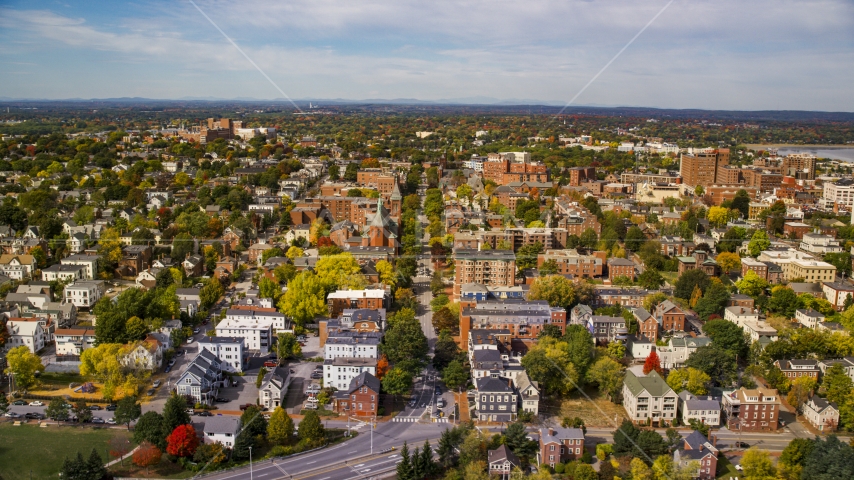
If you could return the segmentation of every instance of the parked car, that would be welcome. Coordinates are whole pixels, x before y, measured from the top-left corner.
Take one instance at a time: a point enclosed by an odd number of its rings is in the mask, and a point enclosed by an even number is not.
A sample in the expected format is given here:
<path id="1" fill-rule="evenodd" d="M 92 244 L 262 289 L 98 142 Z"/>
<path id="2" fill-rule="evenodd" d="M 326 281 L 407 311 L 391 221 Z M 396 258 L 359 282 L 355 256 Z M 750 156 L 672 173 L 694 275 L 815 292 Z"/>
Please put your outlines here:
<path id="1" fill-rule="evenodd" d="M 310 375 L 310 378 L 315 379 L 320 379 L 323 377 L 322 373 L 318 372 L 315 372 Z"/>
<path id="2" fill-rule="evenodd" d="M 171 371 L 172 367 L 171 363 L 169 366 L 168 364 L 164 370 L 164 373 L 169 373 Z"/>
<path id="3" fill-rule="evenodd" d="M 95 411 L 101 410 L 101 407 L 98 405 L 90 405 L 89 408 L 90 410 Z"/>
<path id="4" fill-rule="evenodd" d="M 155 380 L 152 385 L 153 387 L 154 388 L 158 388 L 161 384 L 161 380 Z"/>
<path id="5" fill-rule="evenodd" d="M 195 415 L 205 417 L 209 417 L 213 416 L 211 412 L 204 410 L 199 412 Z"/>
<path id="6" fill-rule="evenodd" d="M 277 367 L 278 365 L 279 364 L 275 361 L 271 361 L 269 360 L 264 362 L 264 367 L 273 368 Z"/>
<path id="7" fill-rule="evenodd" d="M 105 409 L 108 411 L 113 411 L 117 410 L 117 405 L 115 404 L 108 404 Z"/>
<path id="8" fill-rule="evenodd" d="M 253 403 L 249 403 L 241 405 L 239 407 L 241 411 L 246 410 L 247 408 L 255 406 L 255 404 Z"/>
<path id="9" fill-rule="evenodd" d="M 195 328 L 193 331 L 194 334 L 198 334 L 200 333 L 200 329 L 199 328 Z"/>
<path id="10" fill-rule="evenodd" d="M 436 404 L 438 408 L 442 408 L 445 406 L 445 402 L 442 398 L 438 399 Z"/>
<path id="11" fill-rule="evenodd" d="M 316 403 L 307 403 L 304 407 L 304 409 L 313 410 L 319 409 L 318 408 L 318 404 Z"/>
<path id="12" fill-rule="evenodd" d="M 44 406 L 44 403 L 40 401 L 37 400 L 32 402 L 28 405 L 33 406 Z"/>
<path id="13" fill-rule="evenodd" d="M 41 420 L 45 418 L 46 417 L 42 414 L 35 412 L 28 412 L 23 415 L 27 419 L 34 419 Z"/>
<path id="14" fill-rule="evenodd" d="M 751 447 L 750 446 L 748 443 L 744 442 L 736 442 L 736 444 L 735 444 L 737 448 L 742 448 L 746 449 Z"/>
<path id="15" fill-rule="evenodd" d="M 116 423 L 116 421 L 114 417 L 111 417 L 106 420 L 107 425 L 108 424 L 115 425 Z"/>
<path id="16" fill-rule="evenodd" d="M 176 362 L 177 361 L 173 358 L 174 359 L 170 359 L 169 363 L 168 361 L 168 366 L 173 366 Z"/>
<path id="17" fill-rule="evenodd" d="M 154 389 L 150 389 L 146 392 L 147 396 L 153 396 L 155 392 L 155 390 Z"/>
<path id="18" fill-rule="evenodd" d="M 12 405 L 19 406 L 23 406 L 28 405 L 28 402 L 27 402 L 23 400 L 14 400 L 16 401 L 12 402 Z"/>
<path id="19" fill-rule="evenodd" d="M 225 398 L 221 397 L 218 397 L 214 400 L 218 403 L 227 403 L 229 400 Z"/>
<path id="20" fill-rule="evenodd" d="M 10 411 L 5 413 L 5 417 L 12 418 L 20 418 L 21 415 L 15 412 L 12 412 Z"/>
<path id="21" fill-rule="evenodd" d="M 103 418 L 97 417 L 93 417 L 91 421 L 92 423 L 99 424 L 105 424 L 106 422 Z"/>
<path id="22" fill-rule="evenodd" d="M 415 400 L 411 400 L 409 403 L 409 407 L 412 408 L 416 407 L 417 402 Z"/>

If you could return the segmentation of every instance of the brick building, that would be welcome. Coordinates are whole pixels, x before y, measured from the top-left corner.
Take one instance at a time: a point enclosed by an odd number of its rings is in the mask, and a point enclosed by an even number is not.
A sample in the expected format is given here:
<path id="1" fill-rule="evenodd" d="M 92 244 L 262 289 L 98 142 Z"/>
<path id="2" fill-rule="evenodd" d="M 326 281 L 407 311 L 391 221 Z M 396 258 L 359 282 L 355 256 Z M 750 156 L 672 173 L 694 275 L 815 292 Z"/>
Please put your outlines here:
<path id="1" fill-rule="evenodd" d="M 723 410 L 726 416 L 728 428 L 732 431 L 738 430 L 747 432 L 756 431 L 776 431 L 778 427 L 780 400 L 776 389 L 764 388 L 749 389 L 742 387 L 738 390 L 724 393 L 722 400 Z"/>
<path id="2" fill-rule="evenodd" d="M 341 415 L 359 417 L 376 417 L 380 401 L 380 381 L 373 375 L 370 372 L 364 371 L 351 380 L 349 386 L 346 390 L 335 392 L 334 405 L 334 410 Z"/>
<path id="3" fill-rule="evenodd" d="M 636 266 L 634 262 L 624 258 L 615 258 L 608 259 L 608 278 L 613 282 L 616 277 L 627 277 L 633 281 L 635 277 L 635 270 Z"/>
<path id="4" fill-rule="evenodd" d="M 456 272 L 453 292 L 455 296 L 459 297 L 461 285 L 469 283 L 478 283 L 493 286 L 515 286 L 516 264 L 515 254 L 509 250 L 489 250 L 457 249 L 454 253 L 455 266 Z"/>

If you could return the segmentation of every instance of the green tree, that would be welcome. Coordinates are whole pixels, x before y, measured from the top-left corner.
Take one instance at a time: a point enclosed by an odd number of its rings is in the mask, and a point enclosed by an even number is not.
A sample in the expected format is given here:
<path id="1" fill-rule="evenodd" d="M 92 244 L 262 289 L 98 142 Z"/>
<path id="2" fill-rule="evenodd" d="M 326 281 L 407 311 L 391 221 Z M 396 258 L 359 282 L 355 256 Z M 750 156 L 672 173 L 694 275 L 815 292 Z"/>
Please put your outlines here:
<path id="1" fill-rule="evenodd" d="M 698 315 L 705 321 L 713 314 L 720 314 L 727 305 L 731 295 L 725 286 L 721 282 L 714 279 L 707 288 L 703 297 L 699 299 L 694 308 Z"/>
<path id="2" fill-rule="evenodd" d="M 63 397 L 54 397 L 49 403 L 44 414 L 48 417 L 56 421 L 66 421 L 69 417 L 69 410 Z M 5 397 L 5 393 L 1 395 Z"/>
<path id="3" fill-rule="evenodd" d="M 665 280 L 661 274 L 657 270 L 646 268 L 637 278 L 637 284 L 646 289 L 654 290 L 659 288 L 663 285 Z"/>
<path id="4" fill-rule="evenodd" d="M 107 470 L 104 464 L 103 460 L 94 447 L 90 453 L 90 457 L 86 463 L 86 469 L 90 479 L 95 480 L 106 478 L 107 474 Z"/>
<path id="5" fill-rule="evenodd" d="M 117 404 L 114 417 L 117 424 L 126 424 L 129 431 L 129 424 L 134 421 L 140 418 L 141 414 L 141 407 L 135 396 L 125 395 Z"/>
<path id="6" fill-rule="evenodd" d="M 557 262 L 553 259 L 548 259 L 541 264 L 538 269 L 540 275 L 543 276 L 550 275 L 554 275 L 558 273 L 559 269 Z"/>
<path id="7" fill-rule="evenodd" d="M 630 420 L 626 419 L 613 434 L 614 444 L 614 456 L 626 456 L 640 459 L 649 465 L 652 458 L 668 453 L 668 446 L 666 441 L 658 433 L 653 430 L 642 430 L 635 426 Z"/>
<path id="8" fill-rule="evenodd" d="M 781 454 L 778 463 L 789 466 L 803 466 L 806 460 L 812 452 L 814 446 L 814 442 L 812 439 L 804 438 L 793 438 L 790 442 L 784 449 Z"/>
<path id="9" fill-rule="evenodd" d="M 538 447 L 537 443 L 529 439 L 526 425 L 522 422 L 514 422 L 508 426 L 504 433 L 504 444 L 519 457 L 531 457 L 536 454 Z"/>
<path id="10" fill-rule="evenodd" d="M 140 444 L 143 442 L 147 442 L 160 448 L 165 449 L 166 443 L 165 439 L 168 433 L 164 430 L 163 417 L 157 412 L 150 411 L 142 415 L 137 422 L 133 431 L 133 439 L 135 443 Z"/>
<path id="11" fill-rule="evenodd" d="M 686 300 L 691 298 L 695 288 L 699 288 L 704 293 L 710 282 L 709 278 L 702 270 L 696 269 L 692 269 L 684 272 L 678 279 L 674 287 L 674 296 Z"/>
<path id="12" fill-rule="evenodd" d="M 410 373 L 399 367 L 394 367 L 382 378 L 382 388 L 385 393 L 396 396 L 404 395 L 408 393 L 412 386 L 412 376 Z"/>
<path id="13" fill-rule="evenodd" d="M 412 463 L 407 442 L 405 441 L 401 450 L 401 461 L 398 463 L 396 468 L 398 480 L 415 480 Z"/>
<path id="14" fill-rule="evenodd" d="M 578 385 L 579 374 L 577 367 L 572 363 L 573 357 L 569 343 L 549 337 L 543 337 L 537 344 L 530 348 L 526 355 L 522 359 L 522 364 L 532 380 L 537 381 L 546 392 L 554 394 L 566 394 Z"/>
<path id="15" fill-rule="evenodd" d="M 602 357 L 593 364 L 587 373 L 587 381 L 597 385 L 601 393 L 606 395 L 612 400 L 616 400 L 622 386 L 624 374 L 624 366 L 610 357 Z"/>
<path id="16" fill-rule="evenodd" d="M 448 388 L 455 389 L 461 388 L 465 386 L 469 379 L 469 371 L 460 360 L 452 360 L 441 373 L 443 381 Z"/>
<path id="17" fill-rule="evenodd" d="M 849 445 L 841 441 L 833 434 L 824 439 L 816 436 L 812 449 L 805 459 L 801 479 L 818 480 L 849 479 L 854 477 L 854 449 Z"/>
<path id="18" fill-rule="evenodd" d="M 744 473 L 745 479 L 773 479 L 776 475 L 776 470 L 773 464 L 768 451 L 762 450 L 752 447 L 744 452 L 740 465 L 742 466 Z"/>
<path id="19" fill-rule="evenodd" d="M 4 373 L 13 375 L 16 388 L 24 391 L 35 384 L 36 380 L 36 372 L 42 372 L 46 369 L 42 364 L 39 356 L 31 352 L 27 346 L 19 346 L 8 351 L 6 357 L 7 367 Z"/>
<path id="20" fill-rule="evenodd" d="M 757 230 L 753 235 L 750 240 L 748 244 L 748 251 L 751 257 L 757 257 L 762 251 L 767 250 L 770 246 L 770 241 L 765 231 L 761 230 Z"/>
<path id="21" fill-rule="evenodd" d="M 598 242 L 598 236 L 592 228 L 588 228 L 583 231 L 579 237 L 580 246 L 585 248 L 590 249 L 594 248 Z"/>
<path id="22" fill-rule="evenodd" d="M 283 333 L 278 333 L 277 352 L 280 364 L 285 360 L 290 359 L 299 358 L 302 354 L 301 347 L 296 337 L 293 333 L 285 332 Z"/>
<path id="23" fill-rule="evenodd" d="M 281 293 L 281 289 L 278 283 L 266 276 L 264 276 L 258 281 L 259 293 L 260 298 L 267 298 L 272 299 L 274 303 L 277 301 L 279 296 Z"/>
<path id="24" fill-rule="evenodd" d="M 325 430 L 321 422 L 319 417 L 315 411 L 311 410 L 304 416 L 298 427 L 298 437 L 312 445 L 316 445 L 317 446 L 323 444 L 325 440 Z"/>
<path id="25" fill-rule="evenodd" d="M 793 318 L 798 305 L 798 298 L 794 291 L 790 288 L 781 286 L 777 286 L 772 289 L 772 294 L 768 302 L 768 311 L 771 312 L 780 314 L 788 318 Z"/>
<path id="26" fill-rule="evenodd" d="M 674 369 L 670 371 L 666 381 L 669 386 L 676 392 L 680 392 L 684 389 L 697 396 L 704 395 L 708 393 L 707 385 L 711 382 L 711 378 L 706 373 L 694 368 L 684 368 L 680 369 Z"/>
<path id="27" fill-rule="evenodd" d="M 415 375 L 426 358 L 428 350 L 428 344 L 419 321 L 414 318 L 408 318 L 403 320 L 399 320 L 394 323 L 390 322 L 384 340 L 384 351 L 390 362 L 399 367 L 403 362 L 408 362 L 409 368 L 417 369 L 408 373 Z"/>
<path id="28" fill-rule="evenodd" d="M 293 438 L 295 429 L 293 421 L 281 406 L 275 408 L 271 416 L 267 426 L 267 440 L 274 445 L 288 445 Z"/>
<path id="29" fill-rule="evenodd" d="M 737 368 L 734 353 L 725 350 L 713 343 L 709 345 L 702 346 L 690 355 L 685 363 L 685 366 L 697 369 L 705 373 L 719 385 L 725 385 L 735 377 Z"/>
<path id="30" fill-rule="evenodd" d="M 534 244 L 526 245 L 519 248 L 516 254 L 516 265 L 519 270 L 523 270 L 536 267 L 538 255 L 543 251 L 543 245 L 539 242 L 535 242 Z"/>
<path id="31" fill-rule="evenodd" d="M 164 434 L 167 435 L 174 431 L 178 426 L 191 423 L 191 419 L 187 411 L 187 404 L 185 398 L 173 392 L 167 400 L 162 413 L 162 422 Z"/>
<path id="32" fill-rule="evenodd" d="M 706 322 L 703 326 L 703 332 L 711 339 L 713 344 L 725 351 L 731 352 L 741 358 L 746 360 L 749 348 L 748 339 L 744 332 L 739 326 L 732 322 L 722 319 L 716 319 Z"/>
<path id="33" fill-rule="evenodd" d="M 626 234 L 625 241 L 625 245 L 628 250 L 635 252 L 639 251 L 642 246 L 646 241 L 646 237 L 641 229 L 637 226 L 633 226 L 628 229 Z"/>
<path id="34" fill-rule="evenodd" d="M 294 320 L 297 324 L 301 326 L 318 316 L 327 314 L 326 291 L 323 283 L 317 275 L 308 270 L 297 275 L 288 285 L 288 289 L 280 299 L 278 305 L 280 311 Z"/>
<path id="35" fill-rule="evenodd" d="M 840 405 L 844 403 L 846 399 L 851 393 L 854 384 L 843 368 L 840 364 L 834 364 L 826 371 L 821 384 L 821 391 L 826 397 L 828 401 L 835 402 Z"/>
<path id="36" fill-rule="evenodd" d="M 577 301 L 576 288 L 572 281 L 560 275 L 551 275 L 543 277 L 538 277 L 532 284 L 530 288 L 528 298 L 531 300 L 546 300 L 551 306 L 555 307 L 570 308 Z"/>
<path id="37" fill-rule="evenodd" d="M 90 421 L 93 417 L 92 411 L 84 400 L 80 400 L 75 403 L 73 408 L 74 414 L 77 418 L 77 423 L 86 423 Z"/>
<path id="38" fill-rule="evenodd" d="M 755 298 L 763 294 L 765 290 L 769 285 L 766 280 L 756 274 L 753 270 L 749 270 L 740 281 L 735 284 L 741 293 L 748 295 Z"/>
<path id="39" fill-rule="evenodd" d="M 244 431 L 254 438 L 261 437 L 267 433 L 267 422 L 262 413 L 261 406 L 253 405 L 245 409 L 241 415 L 241 424 Z"/>

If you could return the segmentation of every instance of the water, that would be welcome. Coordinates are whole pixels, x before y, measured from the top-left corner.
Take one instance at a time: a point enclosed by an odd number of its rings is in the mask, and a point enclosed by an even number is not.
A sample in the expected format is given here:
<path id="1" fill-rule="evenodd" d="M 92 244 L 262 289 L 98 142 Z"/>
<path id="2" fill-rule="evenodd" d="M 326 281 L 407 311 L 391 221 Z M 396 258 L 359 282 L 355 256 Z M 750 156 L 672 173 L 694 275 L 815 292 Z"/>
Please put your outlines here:
<path id="1" fill-rule="evenodd" d="M 779 155 L 786 155 L 794 153 L 808 153 L 814 155 L 819 158 L 827 158 L 844 161 L 854 162 L 854 148 L 826 148 L 794 147 L 781 147 L 777 149 Z"/>

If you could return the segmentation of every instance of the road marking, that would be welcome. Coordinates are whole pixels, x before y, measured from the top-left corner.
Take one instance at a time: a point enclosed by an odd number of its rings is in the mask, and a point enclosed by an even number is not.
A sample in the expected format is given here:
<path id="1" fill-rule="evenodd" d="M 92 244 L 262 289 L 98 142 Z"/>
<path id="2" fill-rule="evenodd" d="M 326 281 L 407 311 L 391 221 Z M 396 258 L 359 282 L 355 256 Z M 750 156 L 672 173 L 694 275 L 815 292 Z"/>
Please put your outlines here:
<path id="1" fill-rule="evenodd" d="M 316 461 L 311 461 L 313 462 L 306 462 L 306 465 L 310 465 L 311 464 L 316 463 Z"/>
<path id="2" fill-rule="evenodd" d="M 371 469 L 369 468 L 367 469 L 361 470 L 362 473 L 365 473 L 371 471 Z"/>
<path id="3" fill-rule="evenodd" d="M 348 454 L 356 453 L 358 451 L 350 451 L 352 452 L 348 452 Z"/>
<path id="4" fill-rule="evenodd" d="M 354 466 L 354 468 L 358 468 L 363 466 L 365 465 L 363 462 L 362 464 L 358 464 Z"/>

